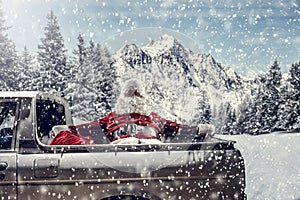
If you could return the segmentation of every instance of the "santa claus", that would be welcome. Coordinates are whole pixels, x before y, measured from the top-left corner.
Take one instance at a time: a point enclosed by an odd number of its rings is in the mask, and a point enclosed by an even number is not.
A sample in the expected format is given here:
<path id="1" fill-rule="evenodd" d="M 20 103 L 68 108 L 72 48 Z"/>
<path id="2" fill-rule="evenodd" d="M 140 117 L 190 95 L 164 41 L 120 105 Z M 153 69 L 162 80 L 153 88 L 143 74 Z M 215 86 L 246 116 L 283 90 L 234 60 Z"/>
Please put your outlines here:
<path id="1" fill-rule="evenodd" d="M 214 134 L 214 126 L 206 124 L 201 124 L 197 126 L 191 126 L 184 124 L 180 124 L 170 120 L 168 120 L 151 111 L 151 105 L 150 100 L 147 96 L 143 88 L 138 80 L 130 80 L 125 83 L 115 107 L 114 111 L 110 113 L 106 116 L 94 122 L 84 124 L 69 128 L 69 130 L 60 131 L 52 141 L 50 145 L 93 144 L 96 136 L 97 138 L 97 133 L 95 133 L 92 141 L 91 137 L 83 136 L 84 134 L 83 128 L 88 128 L 90 133 L 98 131 L 99 135 L 104 133 L 109 143 L 117 143 L 121 144 L 128 143 L 160 143 L 167 140 L 170 140 L 178 134 L 191 134 L 212 135 Z"/>

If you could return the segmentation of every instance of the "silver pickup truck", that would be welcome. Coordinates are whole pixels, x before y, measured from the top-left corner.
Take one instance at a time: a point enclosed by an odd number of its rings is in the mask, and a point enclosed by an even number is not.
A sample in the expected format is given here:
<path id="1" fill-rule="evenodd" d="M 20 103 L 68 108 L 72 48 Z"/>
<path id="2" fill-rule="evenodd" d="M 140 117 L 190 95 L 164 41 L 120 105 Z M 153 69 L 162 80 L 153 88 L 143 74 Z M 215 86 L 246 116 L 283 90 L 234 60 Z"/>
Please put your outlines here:
<path id="1" fill-rule="evenodd" d="M 37 200 L 50 199 L 109 200 L 128 199 L 141 200 L 218 199 L 246 199 L 245 188 L 245 171 L 243 158 L 239 150 L 234 147 L 234 141 L 221 140 L 214 137 L 194 137 L 186 142 L 180 135 L 172 141 L 160 144 L 138 144 L 134 145 L 120 144 L 72 145 L 51 146 L 47 141 L 50 137 L 51 131 L 56 125 L 72 125 L 72 120 L 68 105 L 63 99 L 49 94 L 37 92 L 0 92 L 0 199 L 20 199 Z"/>

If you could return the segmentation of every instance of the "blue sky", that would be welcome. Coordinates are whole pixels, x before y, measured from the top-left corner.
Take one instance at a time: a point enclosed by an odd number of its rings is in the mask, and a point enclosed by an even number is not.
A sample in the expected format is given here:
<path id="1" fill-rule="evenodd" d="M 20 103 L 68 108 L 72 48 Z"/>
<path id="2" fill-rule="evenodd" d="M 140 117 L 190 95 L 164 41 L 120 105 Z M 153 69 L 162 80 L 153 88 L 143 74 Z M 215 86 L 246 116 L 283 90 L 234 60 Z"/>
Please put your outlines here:
<path id="1" fill-rule="evenodd" d="M 3 13 L 6 18 L 6 25 L 11 27 L 8 31 L 8 35 L 15 43 L 20 53 L 25 45 L 32 51 L 36 51 L 41 37 L 44 37 L 44 28 L 47 22 L 46 16 L 49 11 L 53 10 L 58 19 L 67 50 L 71 53 L 77 42 L 78 33 L 84 33 L 87 41 L 91 38 L 100 43 L 114 35 L 121 32 L 150 27 L 160 27 L 175 31 L 185 35 L 195 41 L 205 53 L 210 53 L 219 62 L 232 68 L 240 74 L 247 76 L 252 76 L 257 73 L 264 73 L 277 58 L 283 71 L 287 71 L 292 63 L 300 62 L 300 0 L 250 0 L 246 1 L 234 0 L 204 0 L 200 1 L 194 0 L 145 0 L 141 1 L 137 0 L 128 1 L 112 0 L 2 0 Z"/>

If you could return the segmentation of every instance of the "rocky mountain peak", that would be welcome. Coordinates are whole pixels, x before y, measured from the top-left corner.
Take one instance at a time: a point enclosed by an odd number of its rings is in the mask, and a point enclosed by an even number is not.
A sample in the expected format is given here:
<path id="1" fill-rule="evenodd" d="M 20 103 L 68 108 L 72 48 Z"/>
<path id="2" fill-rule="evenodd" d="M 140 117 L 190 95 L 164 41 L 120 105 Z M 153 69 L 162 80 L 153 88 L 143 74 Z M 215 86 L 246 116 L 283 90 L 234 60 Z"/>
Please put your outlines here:
<path id="1" fill-rule="evenodd" d="M 115 65 L 117 74 L 120 79 L 120 84 L 130 78 L 135 77 L 146 79 L 147 87 L 151 90 L 155 87 L 157 98 L 161 97 L 160 101 L 167 99 L 171 99 L 171 97 L 160 93 L 167 90 L 175 98 L 177 95 L 182 97 L 183 93 L 178 90 L 190 91 L 191 99 L 197 99 L 201 95 L 201 91 L 205 91 L 208 95 L 210 103 L 212 107 L 217 107 L 226 101 L 231 102 L 240 102 L 244 93 L 245 83 L 233 70 L 219 63 L 209 54 L 197 54 L 184 47 L 177 39 L 169 35 L 163 35 L 157 40 L 150 42 L 148 45 L 140 47 L 134 44 L 126 45 L 113 56 L 116 60 Z"/>
<path id="2" fill-rule="evenodd" d="M 185 54 L 182 56 L 186 56 L 189 51 L 190 50 L 185 49 L 183 45 L 175 38 L 172 36 L 165 34 L 164 34 L 157 40 L 153 40 L 147 45 L 141 48 L 150 55 L 153 56 L 160 54 L 163 54 L 170 53 L 174 55 L 178 55 Z"/>
<path id="3" fill-rule="evenodd" d="M 121 54 L 128 55 L 133 55 L 139 53 L 140 49 L 139 48 L 136 44 L 126 44 L 121 50 Z"/>

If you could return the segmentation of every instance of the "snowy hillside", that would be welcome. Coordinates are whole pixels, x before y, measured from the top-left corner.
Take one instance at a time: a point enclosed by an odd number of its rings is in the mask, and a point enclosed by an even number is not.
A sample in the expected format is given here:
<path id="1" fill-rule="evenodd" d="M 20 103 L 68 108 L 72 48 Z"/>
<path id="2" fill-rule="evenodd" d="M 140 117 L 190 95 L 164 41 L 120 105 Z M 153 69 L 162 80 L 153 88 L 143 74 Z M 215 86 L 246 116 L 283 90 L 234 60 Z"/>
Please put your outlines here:
<path id="1" fill-rule="evenodd" d="M 241 152 L 245 159 L 246 171 L 246 190 L 249 200 L 274 200 L 299 200 L 300 198 L 300 145 L 300 133 L 288 134 L 276 133 L 257 136 L 244 135 L 232 136 L 217 135 L 217 137 L 234 140 L 238 142 L 235 145 Z"/>
<path id="2" fill-rule="evenodd" d="M 238 105 L 244 96 L 249 90 L 246 82 L 241 79 L 233 70 L 216 62 L 212 56 L 208 54 L 198 53 L 193 53 L 190 49 L 186 48 L 173 37 L 168 35 L 164 35 L 159 39 L 151 42 L 145 46 L 139 47 L 135 44 L 127 44 L 113 55 L 115 61 L 116 73 L 119 78 L 118 82 L 120 86 L 128 79 L 135 77 L 142 79 L 146 86 L 146 91 L 152 95 L 151 97 L 154 102 L 154 106 L 162 106 L 156 110 L 164 110 L 165 113 L 159 113 L 166 117 L 177 118 L 173 116 L 180 116 L 190 122 L 194 120 L 193 118 L 196 114 L 195 111 L 204 106 L 199 104 L 200 100 L 210 104 L 211 109 L 216 109 L 211 112 L 217 113 L 221 103 L 229 102 L 233 105 Z M 176 108 L 172 107 L 176 104 Z"/>

